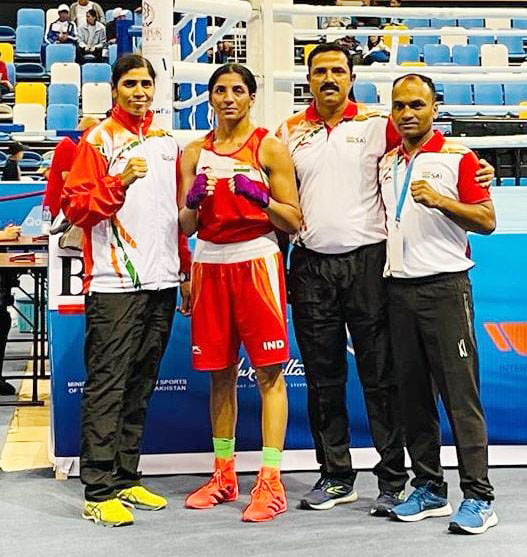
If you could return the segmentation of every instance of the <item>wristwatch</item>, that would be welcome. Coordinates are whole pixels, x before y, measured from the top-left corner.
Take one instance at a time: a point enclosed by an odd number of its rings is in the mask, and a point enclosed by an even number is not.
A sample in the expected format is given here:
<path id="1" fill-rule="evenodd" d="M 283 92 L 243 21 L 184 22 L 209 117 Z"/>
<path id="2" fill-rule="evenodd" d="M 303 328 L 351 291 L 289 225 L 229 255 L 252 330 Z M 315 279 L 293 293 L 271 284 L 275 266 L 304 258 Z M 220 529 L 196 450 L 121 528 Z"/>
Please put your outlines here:
<path id="1" fill-rule="evenodd" d="M 180 272 L 179 275 L 179 279 L 181 283 L 184 282 L 190 281 L 191 277 L 189 272 Z"/>

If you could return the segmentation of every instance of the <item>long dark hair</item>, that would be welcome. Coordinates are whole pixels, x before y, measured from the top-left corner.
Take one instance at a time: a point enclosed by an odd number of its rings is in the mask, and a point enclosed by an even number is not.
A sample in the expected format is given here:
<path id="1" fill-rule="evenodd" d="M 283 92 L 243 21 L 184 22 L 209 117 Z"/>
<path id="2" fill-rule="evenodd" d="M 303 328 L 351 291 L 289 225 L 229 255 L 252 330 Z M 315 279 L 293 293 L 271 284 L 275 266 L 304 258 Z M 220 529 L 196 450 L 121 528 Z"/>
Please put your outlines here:
<path id="1" fill-rule="evenodd" d="M 117 85 L 121 77 L 129 71 L 138 68 L 146 68 L 154 83 L 155 83 L 156 75 L 155 71 L 149 60 L 137 54 L 125 54 L 116 61 L 112 73 L 112 84 L 114 89 L 117 88 Z"/>
<path id="2" fill-rule="evenodd" d="M 257 90 L 257 85 L 256 80 L 252 72 L 246 67 L 240 64 L 232 63 L 227 63 L 215 70 L 208 82 L 208 91 L 210 96 L 215 85 L 220 76 L 230 73 L 238 73 L 247 87 L 250 95 L 254 95 Z"/>

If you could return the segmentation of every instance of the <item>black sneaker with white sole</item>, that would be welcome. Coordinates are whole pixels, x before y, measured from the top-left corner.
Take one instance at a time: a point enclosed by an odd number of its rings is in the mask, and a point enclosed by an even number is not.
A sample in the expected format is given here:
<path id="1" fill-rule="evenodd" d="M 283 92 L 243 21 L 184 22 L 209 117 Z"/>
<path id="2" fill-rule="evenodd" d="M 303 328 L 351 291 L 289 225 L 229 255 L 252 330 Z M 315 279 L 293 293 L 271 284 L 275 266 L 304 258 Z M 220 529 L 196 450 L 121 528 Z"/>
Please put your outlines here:
<path id="1" fill-rule="evenodd" d="M 371 516 L 388 517 L 392 508 L 405 500 L 405 490 L 400 491 L 381 491 L 379 495 L 370 510 Z"/>
<path id="2" fill-rule="evenodd" d="M 306 494 L 301 500 L 300 505 L 302 509 L 323 510 L 328 510 L 339 504 L 350 503 L 358 500 L 358 495 L 352 485 L 336 479 L 321 477 L 314 486 L 311 491 Z"/>

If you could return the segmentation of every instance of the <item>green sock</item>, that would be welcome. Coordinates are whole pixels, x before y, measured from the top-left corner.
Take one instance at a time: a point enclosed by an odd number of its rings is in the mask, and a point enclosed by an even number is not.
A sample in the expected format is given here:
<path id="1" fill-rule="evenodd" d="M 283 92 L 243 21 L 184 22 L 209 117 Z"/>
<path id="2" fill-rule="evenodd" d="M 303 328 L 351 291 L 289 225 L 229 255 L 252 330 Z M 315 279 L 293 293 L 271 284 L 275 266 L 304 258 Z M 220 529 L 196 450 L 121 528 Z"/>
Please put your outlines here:
<path id="1" fill-rule="evenodd" d="M 263 467 L 267 467 L 280 469 L 281 465 L 282 457 L 282 452 L 278 449 L 270 447 L 263 447 L 262 449 Z"/>
<path id="2" fill-rule="evenodd" d="M 218 438 L 213 437 L 213 442 L 215 457 L 222 459 L 228 459 L 233 458 L 234 454 L 235 440 L 236 439 Z"/>

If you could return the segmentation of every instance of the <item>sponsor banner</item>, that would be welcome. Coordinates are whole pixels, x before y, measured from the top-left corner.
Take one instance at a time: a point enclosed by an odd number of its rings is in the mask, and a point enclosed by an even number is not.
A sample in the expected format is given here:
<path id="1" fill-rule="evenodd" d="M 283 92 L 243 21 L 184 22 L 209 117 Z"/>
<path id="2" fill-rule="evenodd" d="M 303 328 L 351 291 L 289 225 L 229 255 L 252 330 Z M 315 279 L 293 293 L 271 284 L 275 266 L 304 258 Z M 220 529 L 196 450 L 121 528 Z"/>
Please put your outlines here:
<path id="1" fill-rule="evenodd" d="M 521 419 L 527 405 L 527 294 L 525 254 L 527 234 L 485 236 L 471 236 L 472 254 L 478 266 L 470 273 L 473 282 L 476 313 L 475 329 L 480 352 L 481 390 L 488 422 L 490 443 L 496 445 L 527 445 L 527 423 Z M 207 373 L 194 372 L 191 368 L 190 321 L 178 314 L 175 318 L 169 345 L 162 363 L 159 379 L 149 407 L 143 449 L 145 455 L 208 453 L 211 449 L 211 434 L 208 404 L 209 379 Z M 85 376 L 83 358 L 84 315 L 68 315 L 50 311 L 50 355 L 51 359 L 55 457 L 76 457 L 79 451 L 80 405 Z M 289 422 L 286 440 L 286 449 L 296 450 L 312 448 L 306 408 L 307 396 L 303 364 L 298 350 L 289 314 L 289 329 L 291 337 L 291 357 L 284 367 L 289 399 Z M 261 446 L 260 419 L 260 401 L 254 369 L 250 365 L 246 354 L 242 351 L 239 362 L 237 449 L 241 451 L 258 451 Z M 348 386 L 348 405 L 353 447 L 371 447 L 363 398 L 356 370 L 351 342 L 348 342 L 349 381 Z M 55 296 L 54 308 L 60 307 L 67 298 L 60 295 L 69 284 L 71 293 L 78 284 L 78 273 L 74 263 L 64 264 L 65 254 L 54 251 L 55 257 L 50 257 L 50 266 L 56 265 L 60 293 Z M 446 419 L 442 414 L 442 427 L 445 444 L 452 444 L 452 438 Z M 461 358 L 465 347 L 459 346 Z M 73 276 L 67 277 L 68 268 Z"/>

